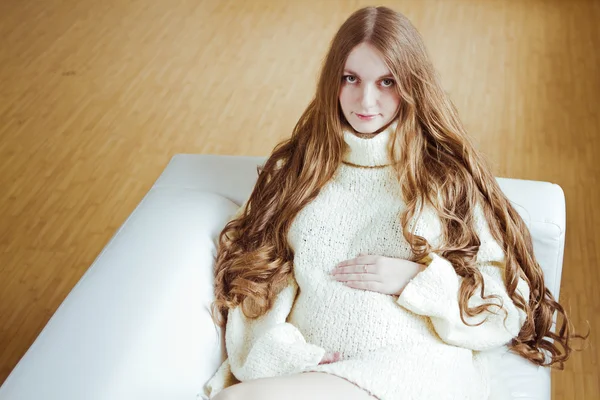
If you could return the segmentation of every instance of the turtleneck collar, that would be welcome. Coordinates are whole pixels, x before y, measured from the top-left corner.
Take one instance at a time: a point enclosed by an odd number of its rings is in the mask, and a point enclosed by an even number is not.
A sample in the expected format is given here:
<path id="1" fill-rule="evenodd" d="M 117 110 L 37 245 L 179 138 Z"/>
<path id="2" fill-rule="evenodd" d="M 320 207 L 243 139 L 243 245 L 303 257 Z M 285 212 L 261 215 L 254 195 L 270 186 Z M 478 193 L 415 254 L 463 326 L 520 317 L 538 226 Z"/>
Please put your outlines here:
<path id="1" fill-rule="evenodd" d="M 382 131 L 372 138 L 361 137 L 349 128 L 344 128 L 343 132 L 344 140 L 347 145 L 346 150 L 342 159 L 347 164 L 365 167 L 379 167 L 392 164 L 389 155 L 389 145 L 391 137 L 397 126 L 398 120 L 396 119 Z"/>

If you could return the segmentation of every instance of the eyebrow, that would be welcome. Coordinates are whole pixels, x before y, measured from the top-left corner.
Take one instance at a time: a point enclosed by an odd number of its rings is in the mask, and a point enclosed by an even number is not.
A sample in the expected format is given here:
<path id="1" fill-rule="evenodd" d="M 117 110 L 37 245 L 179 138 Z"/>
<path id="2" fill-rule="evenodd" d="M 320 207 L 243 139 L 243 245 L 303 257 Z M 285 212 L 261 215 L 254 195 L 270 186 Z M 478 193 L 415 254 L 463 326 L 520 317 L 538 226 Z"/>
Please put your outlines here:
<path id="1" fill-rule="evenodd" d="M 360 77 L 357 73 L 351 70 L 346 68 L 345 70 L 344 68 L 344 73 L 346 73 L 346 72 L 356 76 Z M 385 75 L 378 78 L 376 79 L 378 80 L 382 79 L 393 78 L 393 76 L 390 72 L 390 74 Z"/>

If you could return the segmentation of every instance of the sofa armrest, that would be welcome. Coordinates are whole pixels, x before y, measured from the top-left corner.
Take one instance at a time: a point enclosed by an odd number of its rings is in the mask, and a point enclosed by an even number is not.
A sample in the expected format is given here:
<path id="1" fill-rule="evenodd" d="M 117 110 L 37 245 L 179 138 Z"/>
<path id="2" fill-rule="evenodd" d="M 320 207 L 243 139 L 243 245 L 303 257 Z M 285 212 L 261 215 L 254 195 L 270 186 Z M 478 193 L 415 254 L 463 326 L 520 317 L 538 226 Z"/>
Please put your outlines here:
<path id="1" fill-rule="evenodd" d="M 213 268 L 217 236 L 224 225 L 238 208 L 236 204 L 222 196 L 198 190 L 171 187 L 151 189 L 135 210 L 117 232 L 64 301 L 0 389 L 0 400 L 145 399 L 196 399 L 204 384 L 219 366 L 224 357 L 223 337 L 210 318 L 208 306 L 213 299 Z"/>
<path id="2" fill-rule="evenodd" d="M 548 367 L 541 367 L 534 364 L 522 357 L 509 351 L 506 346 L 481 353 L 487 358 L 490 377 L 491 379 L 490 385 L 491 393 L 490 400 L 547 400 L 551 399 L 551 369 Z"/>

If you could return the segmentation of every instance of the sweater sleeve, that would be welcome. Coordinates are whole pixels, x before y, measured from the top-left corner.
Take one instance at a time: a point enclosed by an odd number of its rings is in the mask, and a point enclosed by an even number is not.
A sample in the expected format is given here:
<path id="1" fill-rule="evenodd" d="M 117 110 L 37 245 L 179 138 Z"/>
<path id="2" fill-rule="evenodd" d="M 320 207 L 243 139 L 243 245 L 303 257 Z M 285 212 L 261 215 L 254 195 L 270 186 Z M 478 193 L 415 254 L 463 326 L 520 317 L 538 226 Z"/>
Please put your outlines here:
<path id="1" fill-rule="evenodd" d="M 243 313 L 240 306 L 228 311 L 228 317 L 225 329 L 225 342 L 228 357 L 223 363 L 216 373 L 207 383 L 204 388 L 204 395 L 210 398 L 224 388 L 241 381 L 298 373 L 309 367 L 318 365 L 325 354 L 325 349 L 307 342 L 299 330 L 293 325 L 286 322 L 295 300 L 299 285 L 291 275 L 287 286 L 276 295 L 273 306 L 267 313 L 256 319 L 248 319 Z"/>
<path id="2" fill-rule="evenodd" d="M 292 324 L 285 322 L 291 310 L 298 288 L 294 279 L 290 278 L 290 284 L 279 293 L 272 309 L 264 315 L 255 320 L 248 320 L 239 307 L 229 311 L 228 321 L 226 328 L 226 346 L 232 373 L 241 381 L 253 379 L 291 374 L 300 372 L 305 368 L 318 365 L 325 353 L 325 349 L 306 342 L 300 331 Z"/>
<path id="3" fill-rule="evenodd" d="M 476 264 L 483 277 L 485 287 L 484 295 L 498 295 L 500 300 L 496 298 L 482 300 L 479 287 L 468 302 L 469 307 L 492 303 L 500 307 L 492 307 L 473 317 L 463 316 L 469 325 L 462 322 L 458 299 L 459 291 L 463 278 L 456 273 L 452 264 L 446 259 L 434 253 L 430 253 L 423 261 L 428 266 L 409 282 L 397 300 L 399 305 L 417 314 L 430 317 L 436 332 L 444 342 L 457 346 L 482 351 L 504 345 L 517 336 L 526 320 L 526 313 L 514 305 L 506 290 L 504 273 L 505 261 L 504 252 L 492 236 L 479 203 L 475 209 L 475 222 L 481 243 L 477 256 Z M 527 302 L 529 298 L 529 287 L 525 280 L 519 277 L 517 290 Z"/>
<path id="4" fill-rule="evenodd" d="M 300 331 L 293 325 L 285 322 L 293 304 L 298 288 L 294 279 L 290 278 L 290 282 L 277 296 L 272 309 L 262 316 L 254 320 L 246 318 L 242 311 L 240 306 L 229 310 L 225 334 L 226 349 L 228 357 L 216 373 L 206 384 L 204 390 L 205 397 L 210 398 L 226 387 L 241 381 L 292 374 L 301 372 L 305 369 L 319 364 L 326 352 L 323 348 L 306 342 Z"/>

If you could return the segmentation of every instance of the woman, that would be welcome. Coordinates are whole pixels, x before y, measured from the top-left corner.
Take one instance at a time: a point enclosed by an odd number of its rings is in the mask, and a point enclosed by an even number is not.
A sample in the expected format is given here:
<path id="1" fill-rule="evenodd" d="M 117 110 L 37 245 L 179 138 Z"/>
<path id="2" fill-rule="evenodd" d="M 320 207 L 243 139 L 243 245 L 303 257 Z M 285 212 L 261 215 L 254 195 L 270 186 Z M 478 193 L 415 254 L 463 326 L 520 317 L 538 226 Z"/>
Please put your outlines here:
<path id="1" fill-rule="evenodd" d="M 214 321 L 225 328 L 228 358 L 205 387 L 207 397 L 216 399 L 486 399 L 490 394 L 485 363 L 479 352 L 508 344 L 512 351 L 539 365 L 562 365 L 571 352 L 567 315 L 544 285 L 542 270 L 534 258 L 530 233 L 470 141 L 429 60 L 420 35 L 404 16 L 386 7 L 368 7 L 353 13 L 336 34 L 323 66 L 315 97 L 297 124 L 290 139 L 278 145 L 259 172 L 257 183 L 247 202 L 221 232 L 216 263 Z M 553 313 L 563 316 L 558 334 L 550 331 Z"/>

